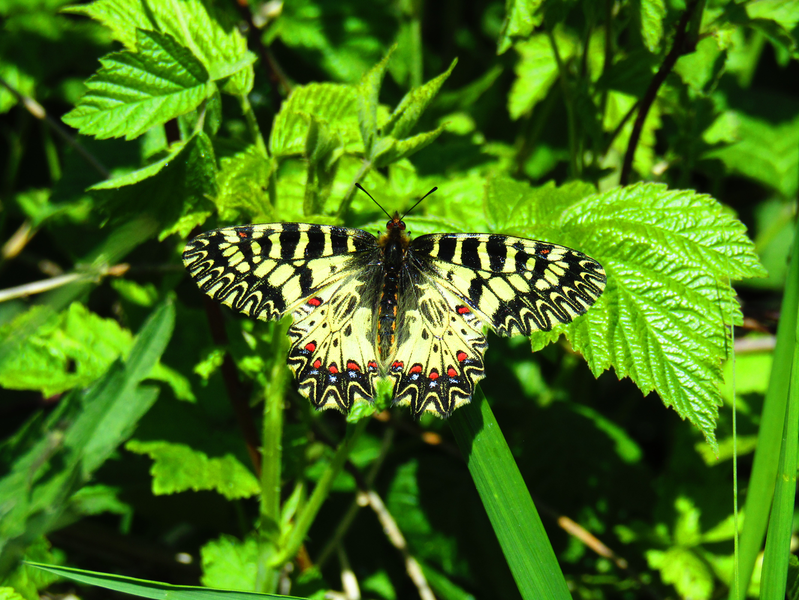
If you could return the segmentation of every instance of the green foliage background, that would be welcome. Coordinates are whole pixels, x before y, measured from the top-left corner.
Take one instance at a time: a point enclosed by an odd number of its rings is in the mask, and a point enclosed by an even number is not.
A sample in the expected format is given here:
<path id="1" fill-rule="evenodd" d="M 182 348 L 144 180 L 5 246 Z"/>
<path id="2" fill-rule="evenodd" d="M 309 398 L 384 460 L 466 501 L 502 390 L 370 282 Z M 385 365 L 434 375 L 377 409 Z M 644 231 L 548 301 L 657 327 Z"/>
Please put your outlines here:
<path id="1" fill-rule="evenodd" d="M 77 5 L 59 0 L 0 0 L 0 128 L 3 133 L 0 209 L 0 599 L 34 599 L 42 589 L 73 590 L 73 584 L 19 562 L 21 558 L 173 583 L 317 598 L 357 581 L 362 598 L 492 598 L 573 597 L 577 598 L 716 597 L 780 593 L 795 574 L 788 566 L 794 495 L 799 388 L 796 362 L 797 250 L 789 263 L 799 187 L 799 101 L 795 90 L 799 1 L 527 0 L 457 2 L 326 0 L 279 2 L 99 0 Z M 179 263 L 186 237 L 214 227 L 251 222 L 294 221 L 343 224 L 380 232 L 384 213 L 353 186 L 360 181 L 388 211 L 404 211 L 434 185 L 440 188 L 406 218 L 412 235 L 445 231 L 498 232 L 570 245 L 600 260 L 608 274 L 608 288 L 596 307 L 570 326 L 524 339 L 489 336 L 486 373 L 474 402 L 449 420 L 412 420 L 382 397 L 348 415 L 315 413 L 296 392 L 285 364 L 287 324 L 252 322 L 204 300 Z M 143 594 L 137 585 L 172 595 L 205 593 L 85 574 L 81 580 Z M 746 501 L 746 519 L 734 519 L 733 456 L 737 447 L 740 502 Z M 768 523 L 770 548 L 748 582 Z M 744 529 L 739 562 L 732 547 L 735 529 Z"/>

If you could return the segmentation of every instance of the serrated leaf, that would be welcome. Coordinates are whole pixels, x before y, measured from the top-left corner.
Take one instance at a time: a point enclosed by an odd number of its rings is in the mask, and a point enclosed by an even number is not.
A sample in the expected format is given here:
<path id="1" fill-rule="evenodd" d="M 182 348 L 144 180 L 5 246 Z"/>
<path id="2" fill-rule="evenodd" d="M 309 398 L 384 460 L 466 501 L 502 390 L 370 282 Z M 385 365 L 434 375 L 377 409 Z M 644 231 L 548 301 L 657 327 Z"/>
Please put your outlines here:
<path id="1" fill-rule="evenodd" d="M 514 45 L 520 57 L 515 67 L 516 78 L 513 83 L 508 99 L 508 108 L 511 118 L 515 120 L 531 112 L 537 103 L 543 99 L 559 76 L 557 64 L 549 38 L 546 33 L 532 35 L 529 39 Z M 577 43 L 572 37 L 561 30 L 557 30 L 554 35 L 561 59 L 565 64 L 575 53 L 577 48 Z"/>
<path id="2" fill-rule="evenodd" d="M 408 157 L 419 151 L 434 141 L 445 129 L 447 125 L 442 125 L 435 130 L 419 134 L 412 137 L 400 140 L 394 140 L 394 138 L 381 138 L 380 143 L 375 148 L 375 155 L 373 159 L 373 163 L 376 168 L 380 168 Z"/>
<path id="3" fill-rule="evenodd" d="M 17 352 L 0 366 L 0 385 L 8 389 L 38 390 L 47 398 L 74 388 L 86 386 L 103 374 L 117 358 L 126 358 L 133 345 L 133 335 L 112 319 L 105 319 L 90 311 L 83 304 L 75 302 L 66 310 L 48 321 L 26 340 Z M 178 398 L 190 400 L 194 398 L 187 380 L 178 373 L 158 363 L 148 377 L 169 383 Z M 0 327 L 0 338 L 8 335 L 19 326 L 15 320 Z"/>
<path id="4" fill-rule="evenodd" d="M 155 495 L 171 494 L 191 490 L 195 491 L 206 490 L 216 491 L 230 500 L 250 497 L 259 493 L 260 487 L 256 477 L 229 453 L 220 458 L 210 458 L 202 452 L 193 449 L 186 445 L 162 441 L 148 442 L 133 440 L 126 444 L 126 449 L 133 452 L 150 456 L 154 461 L 151 471 L 153 478 L 152 490 Z"/>
<path id="5" fill-rule="evenodd" d="M 741 319 L 740 311 L 727 280 L 762 276 L 764 272 L 742 224 L 710 197 L 687 191 L 671 191 L 660 185 L 643 184 L 577 199 L 581 192 L 577 189 L 564 193 L 559 214 L 530 209 L 526 229 L 535 231 L 536 237 L 580 249 L 601 262 L 609 276 L 606 291 L 592 310 L 564 330 L 574 349 L 582 353 L 596 376 L 612 365 L 619 377 L 629 376 L 645 394 L 655 389 L 665 403 L 700 428 L 711 445 L 720 400 L 721 364 L 729 344 L 724 328 Z M 532 335 L 534 347 L 540 347 L 553 338 L 547 334 Z M 524 206 L 523 189 L 517 188 L 515 205 Z M 500 181 L 499 192 L 518 184 Z M 545 187 L 535 193 L 556 192 Z M 518 224 L 508 232 L 519 234 Z"/>
<path id="6" fill-rule="evenodd" d="M 206 69 L 217 78 L 229 77 L 222 87 L 225 92 L 238 95 L 247 94 L 252 89 L 254 74 L 251 66 L 255 59 L 254 55 L 247 50 L 246 41 L 232 19 L 227 19 L 219 8 L 202 0 L 160 0 L 156 3 L 143 0 L 97 0 L 87 5 L 69 7 L 64 11 L 91 17 L 110 29 L 114 37 L 130 51 L 135 51 L 139 48 L 136 35 L 136 29 L 157 31 L 171 36 L 204 64 Z"/>
<path id="7" fill-rule="evenodd" d="M 359 144 L 358 121 L 358 100 L 356 88 L 347 85 L 323 83 L 296 87 L 275 118 L 269 142 L 270 154 L 275 157 L 279 157 L 295 155 L 300 157 L 304 153 L 310 125 L 307 118 L 303 117 L 303 113 L 311 115 L 320 120 L 335 124 L 336 134 L 340 136 L 351 152 L 363 151 Z"/>
<path id="8" fill-rule="evenodd" d="M 506 0 L 505 12 L 506 14 L 499 37 L 497 54 L 501 55 L 509 48 L 514 40 L 528 37 L 543 20 L 543 13 L 538 11 L 544 0 Z"/>
<path id="9" fill-rule="evenodd" d="M 256 538 L 248 537 L 242 541 L 228 535 L 223 535 L 219 538 L 208 542 L 200 549 L 203 574 L 201 580 L 203 586 L 244 591 L 249 591 L 255 588 L 259 557 L 258 544 Z"/>
<path id="10" fill-rule="evenodd" d="M 383 59 L 363 76 L 357 88 L 358 123 L 366 155 L 371 157 L 373 147 L 378 135 L 378 122 L 377 117 L 378 113 L 379 93 L 388 62 L 396 46 L 392 46 Z"/>
<path id="11" fill-rule="evenodd" d="M 736 172 L 777 190 L 786 198 L 794 198 L 799 187 L 799 155 L 790 141 L 799 137 L 799 117 L 775 123 L 737 111 L 726 111 L 720 115 L 716 122 L 706 131 L 705 138 L 710 143 L 721 141 L 730 142 L 723 147 L 712 150 L 704 154 L 703 158 L 716 158 L 722 161 L 729 170 Z"/>
<path id="12" fill-rule="evenodd" d="M 666 15 L 667 11 L 664 0 L 640 0 L 640 11 L 641 35 L 648 50 L 653 53 L 657 53 L 663 37 L 663 21 Z"/>
<path id="13" fill-rule="evenodd" d="M 698 600 L 709 600 L 713 592 L 713 573 L 704 561 L 695 553 L 689 549 L 677 547 L 672 547 L 663 553 L 656 568 L 660 571 L 662 579 L 665 583 L 674 585 L 681 598 L 694 598 Z M 650 553 L 646 553 L 648 560 Z"/>
<path id="14" fill-rule="evenodd" d="M 217 179 L 218 193 L 213 200 L 221 220 L 229 222 L 270 222 L 273 218 L 273 209 L 268 198 L 267 189 L 274 162 L 253 146 L 249 146 L 244 150 L 220 159 L 220 168 Z"/>
<path id="15" fill-rule="evenodd" d="M 139 136 L 150 128 L 193 110 L 213 93 L 214 87 L 205 68 L 187 48 L 181 46 L 171 36 L 152 31 L 138 30 L 137 52 L 126 51 L 112 54 L 101 60 L 103 67 L 87 81 L 87 92 L 81 99 L 77 107 L 63 117 L 64 122 L 76 128 L 84 135 L 93 135 L 101 139 L 124 136 L 129 140 Z"/>
<path id="16" fill-rule="evenodd" d="M 457 59 L 454 59 L 446 71 L 423 85 L 413 89 L 404 96 L 395 109 L 388 121 L 382 128 L 382 135 L 400 139 L 405 138 L 418 121 L 424 111 L 432 101 L 457 64 Z"/>
<path id="17" fill-rule="evenodd" d="M 161 227 L 159 239 L 163 239 L 174 232 L 184 237 L 196 226 L 204 222 L 213 211 L 213 206 L 208 199 L 216 196 L 216 164 L 213 147 L 208 137 L 202 132 L 198 132 L 187 143 L 176 145 L 175 150 L 163 160 L 131 173 L 99 183 L 90 189 L 98 199 L 100 205 L 114 220 L 123 220 L 144 213 L 157 219 Z"/>
<path id="18" fill-rule="evenodd" d="M 721 367 L 728 345 L 725 327 L 741 320 L 740 311 L 727 280 L 764 275 L 752 245 L 745 234 L 745 227 L 710 197 L 684 191 L 668 191 L 664 186 L 639 185 L 590 197 L 566 210 L 561 221 L 562 230 L 582 241 L 577 245 L 602 263 L 610 279 L 602 300 L 607 310 L 593 310 L 570 327 L 567 336 L 576 350 L 583 352 L 596 375 L 612 363 L 619 377 L 630 376 L 644 393 L 656 390 L 666 405 L 670 405 L 700 428 L 711 445 L 720 397 Z"/>

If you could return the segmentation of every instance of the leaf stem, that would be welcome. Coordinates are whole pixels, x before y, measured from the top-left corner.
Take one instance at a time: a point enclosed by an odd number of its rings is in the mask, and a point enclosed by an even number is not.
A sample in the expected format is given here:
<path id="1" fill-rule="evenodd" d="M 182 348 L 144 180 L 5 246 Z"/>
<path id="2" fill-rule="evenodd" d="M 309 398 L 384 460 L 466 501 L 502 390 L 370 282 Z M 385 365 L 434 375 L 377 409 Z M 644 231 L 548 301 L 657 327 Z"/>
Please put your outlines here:
<path id="1" fill-rule="evenodd" d="M 261 497 L 259 555 L 256 583 L 256 591 L 270 593 L 277 589 L 278 573 L 274 568 L 280 566 L 273 563 L 272 558 L 279 551 L 281 503 L 283 411 L 286 386 L 288 381 L 288 370 L 282 358 L 287 354 L 288 338 L 286 334 L 288 326 L 288 320 L 270 324 L 272 331 L 273 361 L 264 391 L 264 413 L 261 444 L 262 467 L 261 472 Z"/>
<path id="2" fill-rule="evenodd" d="M 329 493 L 334 481 L 340 472 L 356 441 L 364 430 L 369 420 L 365 418 L 352 425 L 348 425 L 346 436 L 327 468 L 318 481 L 308 501 L 303 508 L 294 526 L 289 533 L 287 542 L 282 545 L 281 552 L 272 559 L 272 566 L 281 565 L 289 560 L 296 554 L 303 542 L 318 512 Z"/>

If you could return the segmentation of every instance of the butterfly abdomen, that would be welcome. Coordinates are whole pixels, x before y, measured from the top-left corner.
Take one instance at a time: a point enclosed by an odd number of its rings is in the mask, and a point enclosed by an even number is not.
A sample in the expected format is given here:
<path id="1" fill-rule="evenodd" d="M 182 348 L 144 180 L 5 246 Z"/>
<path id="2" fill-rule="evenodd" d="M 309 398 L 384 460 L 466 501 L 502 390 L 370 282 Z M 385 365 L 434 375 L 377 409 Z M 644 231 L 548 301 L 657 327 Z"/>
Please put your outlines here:
<path id="1" fill-rule="evenodd" d="M 378 308 L 378 350 L 382 361 L 386 361 L 394 352 L 399 288 L 399 282 L 410 241 L 408 236 L 405 232 L 405 225 L 398 213 L 394 213 L 394 217 L 386 223 L 386 233 L 379 238 L 378 243 L 383 255 L 382 259 L 383 273 L 382 292 Z"/>

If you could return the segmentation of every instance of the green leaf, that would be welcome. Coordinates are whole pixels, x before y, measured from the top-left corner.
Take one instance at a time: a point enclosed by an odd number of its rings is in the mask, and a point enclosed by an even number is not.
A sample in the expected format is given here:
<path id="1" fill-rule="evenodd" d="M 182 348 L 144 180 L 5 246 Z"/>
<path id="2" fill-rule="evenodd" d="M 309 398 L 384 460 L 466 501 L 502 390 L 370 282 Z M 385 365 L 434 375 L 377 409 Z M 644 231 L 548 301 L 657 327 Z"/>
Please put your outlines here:
<path id="1" fill-rule="evenodd" d="M 117 361 L 85 391 L 74 391 L 60 401 L 57 408 L 41 426 L 41 435 L 32 438 L 30 447 L 19 451 L 19 455 L 0 482 L 0 573 L 5 572 L 25 549 L 41 536 L 75 519 L 75 510 L 80 510 L 80 500 L 70 504 L 70 499 L 131 433 L 140 419 L 154 403 L 158 395 L 157 389 L 140 385 L 141 381 L 151 372 L 169 341 L 174 323 L 174 308 L 171 302 L 165 302 L 152 313 L 141 329 L 126 362 Z"/>
<path id="2" fill-rule="evenodd" d="M 445 130 L 446 126 L 445 124 L 432 131 L 422 133 L 412 137 L 400 140 L 389 137 L 380 138 L 379 142 L 375 146 L 373 150 L 374 154 L 372 159 L 375 167 L 380 168 L 384 167 L 410 156 L 432 143 Z"/>
<path id="3" fill-rule="evenodd" d="M 153 369 L 171 337 L 174 326 L 175 310 L 172 301 L 163 303 L 150 316 L 142 327 L 122 368 L 113 368 L 86 393 L 84 401 L 85 409 L 65 436 L 65 444 L 72 447 L 71 440 L 81 440 L 83 451 L 83 472 L 86 477 L 102 464 L 121 442 L 131 435 L 136 424 L 157 398 L 157 390 L 136 387 Z"/>
<path id="4" fill-rule="evenodd" d="M 64 392 L 73 388 L 86 386 L 103 374 L 115 359 L 127 356 L 133 345 L 133 335 L 112 319 L 105 319 L 88 310 L 83 304 L 75 302 L 66 310 L 50 319 L 32 335 L 26 339 L 20 349 L 0 366 L 0 385 L 9 389 L 39 390 L 47 397 Z M 171 385 L 176 395 L 183 399 L 194 399 L 187 380 L 177 373 L 157 363 L 149 375 L 150 378 L 164 381 Z M 20 326 L 16 319 L 0 327 L 0 337 L 9 335 Z M 33 311 L 42 311 L 43 307 L 33 307 Z"/>
<path id="5" fill-rule="evenodd" d="M 129 351 L 133 341 L 133 335 L 111 319 L 104 319 L 91 312 L 83 305 L 76 302 L 56 317 L 52 318 L 27 339 L 19 351 L 0 367 L 0 385 L 10 389 L 22 389 L 39 390 L 47 397 L 78 387 L 86 386 L 99 377 L 109 368 L 112 362 Z M 4 337 L 19 325 L 13 320 L 0 328 L 0 336 Z"/>
<path id="6" fill-rule="evenodd" d="M 268 198 L 267 190 L 274 163 L 254 146 L 248 146 L 245 150 L 221 158 L 219 174 L 217 178 L 218 192 L 213 201 L 216 206 L 220 220 L 228 222 L 269 222 L 274 219 L 273 210 Z"/>
<path id="7" fill-rule="evenodd" d="M 23 596 L 17 593 L 13 588 L 9 587 L 0 587 L 0 600 L 24 600 Z"/>
<path id="8" fill-rule="evenodd" d="M 708 600 L 712 597 L 713 589 L 713 573 L 705 562 L 690 549 L 677 547 L 673 547 L 664 552 L 647 552 L 647 559 L 651 568 L 658 569 L 664 582 L 673 585 L 681 597 L 688 598 L 695 598 L 699 600 Z"/>
<path id="9" fill-rule="evenodd" d="M 201 559 L 203 574 L 201 580 L 204 586 L 244 591 L 255 589 L 259 553 L 257 540 L 253 537 L 248 537 L 243 541 L 228 535 L 223 535 L 219 538 L 208 542 L 201 549 Z"/>
<path id="10" fill-rule="evenodd" d="M 489 406 L 480 389 L 476 388 L 471 403 L 460 408 L 448 420 L 460 449 L 467 461 L 467 465 L 522 597 L 526 600 L 546 598 L 568 600 L 571 596 L 544 528 L 516 463 Z"/>
<path id="11" fill-rule="evenodd" d="M 559 199 L 526 203 L 522 186 L 500 179 L 491 181 L 487 191 L 490 207 L 506 194 L 512 206 L 528 207 L 516 211 L 528 220 L 506 223 L 505 232 L 523 235 L 531 230 L 544 239 L 579 249 L 600 261 L 608 274 L 608 285 L 597 306 L 564 330 L 574 349 L 582 353 L 596 376 L 612 365 L 619 377 L 629 376 L 645 394 L 655 389 L 665 403 L 700 428 L 711 444 L 720 400 L 721 364 L 729 344 L 724 328 L 742 318 L 727 278 L 739 279 L 764 275 L 743 225 L 726 212 L 712 198 L 685 191 L 670 191 L 660 185 L 638 185 L 578 199 L 585 192 L 578 187 L 566 190 Z M 550 334 L 534 334 L 531 339 L 539 347 L 553 338 Z M 531 199 L 545 193 L 557 196 L 556 190 L 545 188 L 527 192 Z"/>
<path id="12" fill-rule="evenodd" d="M 99 0 L 85 5 L 68 7 L 65 11 L 89 16 L 110 29 L 114 37 L 132 52 L 140 50 L 136 29 L 157 31 L 170 36 L 202 62 L 214 81 L 228 77 L 222 87 L 225 92 L 238 95 L 247 94 L 252 88 L 254 76 L 252 68 L 255 56 L 247 50 L 246 41 L 236 26 L 234 19 L 228 18 L 218 6 L 203 0 L 161 0 L 157 2 L 147 2 L 143 0 Z"/>
<path id="13" fill-rule="evenodd" d="M 260 487 L 255 476 L 230 454 L 220 458 L 210 458 L 204 453 L 193 449 L 186 445 L 162 441 L 148 441 L 132 440 L 125 445 L 129 451 L 150 456 L 155 461 L 150 471 L 153 478 L 153 494 L 158 495 L 171 494 L 191 490 L 195 491 L 208 490 L 216 491 L 230 500 L 250 497 L 259 493 Z"/>
<path id="14" fill-rule="evenodd" d="M 71 568 L 30 562 L 25 562 L 29 566 L 51 572 L 68 579 L 79 582 L 154 600 L 250 600 L 263 599 L 286 600 L 305 600 L 299 597 L 226 590 L 189 586 L 177 586 L 164 583 Z"/>
<path id="15" fill-rule="evenodd" d="M 521 58 L 515 67 L 516 78 L 513 83 L 508 99 L 508 109 L 512 119 L 516 120 L 532 111 L 536 104 L 544 98 L 559 76 L 558 67 L 549 37 L 544 33 L 534 34 L 529 39 L 514 45 Z M 562 62 L 567 62 L 577 51 L 577 41 L 571 36 L 560 29 L 555 32 L 554 37 Z"/>
<path id="16" fill-rule="evenodd" d="M 378 136 L 378 116 L 379 94 L 388 62 L 396 46 L 392 46 L 383 59 L 363 76 L 357 88 L 358 116 L 359 127 L 366 155 L 371 157 L 373 148 Z"/>
<path id="17" fill-rule="evenodd" d="M 280 112 L 275 118 L 269 142 L 270 154 L 275 157 L 294 156 L 302 156 L 305 152 L 310 125 L 308 119 L 302 114 L 313 115 L 317 119 L 331 124 L 337 135 L 341 137 L 350 152 L 361 152 L 364 148 L 359 144 L 358 123 L 358 99 L 357 90 L 353 86 L 324 83 L 296 87 L 288 100 L 282 104 Z"/>
<path id="18" fill-rule="evenodd" d="M 641 35 L 648 50 L 653 53 L 657 53 L 663 37 L 663 22 L 667 12 L 664 0 L 640 0 L 640 9 Z"/>
<path id="19" fill-rule="evenodd" d="M 382 135 L 400 139 L 405 138 L 437 94 L 443 84 L 448 78 L 457 63 L 457 59 L 454 59 L 447 70 L 439 76 L 420 86 L 409 91 L 402 99 L 397 106 L 386 124 L 382 126 Z"/>
<path id="20" fill-rule="evenodd" d="M 712 89 L 725 69 L 726 53 L 722 52 L 721 42 L 712 35 L 699 41 L 694 52 L 681 56 L 675 65 L 674 70 L 682 78 L 683 82 L 699 93 L 704 93 L 707 89 Z"/>
<path id="21" fill-rule="evenodd" d="M 97 184 L 90 189 L 98 198 L 102 207 L 116 220 L 123 220 L 143 213 L 159 220 L 161 228 L 159 235 L 160 240 L 175 232 L 184 237 L 196 226 L 204 222 L 213 211 L 213 206 L 208 199 L 216 196 L 216 165 L 213 148 L 210 139 L 200 131 L 184 144 L 178 144 L 167 157 L 145 168 Z"/>
<path id="22" fill-rule="evenodd" d="M 531 35 L 535 27 L 539 26 L 543 20 L 543 12 L 539 11 L 544 0 L 506 0 L 505 10 L 506 14 L 499 37 L 497 54 L 501 55 L 510 47 L 513 41 L 520 38 L 526 38 Z"/>
<path id="23" fill-rule="evenodd" d="M 191 51 L 177 43 L 171 36 L 151 31 L 139 30 L 137 52 L 126 51 L 112 54 L 101 60 L 103 68 L 86 82 L 88 90 L 75 109 L 63 117 L 64 122 L 76 128 L 84 135 L 94 135 L 100 139 L 124 136 L 129 140 L 139 136 L 149 129 L 193 110 L 213 94 L 214 87 L 204 66 L 192 55 Z"/>
<path id="24" fill-rule="evenodd" d="M 794 151 L 795 146 L 790 143 L 792 135 L 795 140 L 799 134 L 799 116 L 777 122 L 753 116 L 740 111 L 724 111 L 703 136 L 708 143 L 728 142 L 723 147 L 706 152 L 704 158 L 716 158 L 722 161 L 729 170 L 759 182 L 778 191 L 786 199 L 795 197 L 799 186 L 799 155 Z"/>

